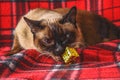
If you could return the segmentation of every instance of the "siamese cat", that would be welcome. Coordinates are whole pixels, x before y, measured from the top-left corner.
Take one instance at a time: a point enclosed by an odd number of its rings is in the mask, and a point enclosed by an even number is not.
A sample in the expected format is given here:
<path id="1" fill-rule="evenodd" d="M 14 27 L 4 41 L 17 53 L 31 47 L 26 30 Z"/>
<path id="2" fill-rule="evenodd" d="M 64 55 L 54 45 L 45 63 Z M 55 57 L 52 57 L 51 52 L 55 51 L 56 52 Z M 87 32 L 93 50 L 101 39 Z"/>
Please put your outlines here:
<path id="1" fill-rule="evenodd" d="M 60 59 L 59 57 L 61 56 L 67 46 L 69 47 L 78 48 L 82 48 L 91 45 L 95 45 L 95 44 L 119 38 L 119 35 L 117 27 L 105 18 L 101 16 L 90 12 L 79 10 L 76 9 L 76 7 L 72 7 L 71 9 L 65 8 L 60 8 L 52 10 L 42 9 L 40 8 L 34 9 L 30 11 L 25 15 L 21 18 L 16 27 L 14 33 L 14 39 L 12 48 L 9 54 L 14 54 L 22 50 L 23 49 L 34 49 L 38 51 L 43 54 L 46 53 L 52 56 L 56 61 Z"/>

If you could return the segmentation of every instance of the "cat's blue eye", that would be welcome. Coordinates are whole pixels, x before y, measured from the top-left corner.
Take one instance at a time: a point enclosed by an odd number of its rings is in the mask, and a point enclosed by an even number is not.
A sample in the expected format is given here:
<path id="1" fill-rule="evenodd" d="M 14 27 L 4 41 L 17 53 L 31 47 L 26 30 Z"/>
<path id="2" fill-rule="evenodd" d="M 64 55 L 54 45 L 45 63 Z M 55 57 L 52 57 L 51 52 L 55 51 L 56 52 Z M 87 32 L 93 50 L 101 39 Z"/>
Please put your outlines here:
<path id="1" fill-rule="evenodd" d="M 70 33 L 68 34 L 66 34 L 66 38 L 68 38 L 72 35 Z"/>
<path id="2" fill-rule="evenodd" d="M 44 42 L 49 43 L 53 42 L 52 41 L 51 39 L 47 38 L 46 39 L 45 37 Z"/>

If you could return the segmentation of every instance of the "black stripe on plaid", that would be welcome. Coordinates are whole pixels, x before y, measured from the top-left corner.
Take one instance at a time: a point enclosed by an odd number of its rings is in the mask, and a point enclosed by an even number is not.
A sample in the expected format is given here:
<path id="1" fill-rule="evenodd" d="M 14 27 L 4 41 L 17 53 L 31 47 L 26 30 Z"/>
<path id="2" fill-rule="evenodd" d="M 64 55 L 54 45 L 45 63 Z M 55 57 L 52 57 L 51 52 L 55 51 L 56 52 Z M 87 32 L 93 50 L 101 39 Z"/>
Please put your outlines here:
<path id="1" fill-rule="evenodd" d="M 69 77 L 69 79 L 73 79 L 77 80 L 80 76 L 81 73 L 82 75 L 82 68 L 83 70 L 82 65 L 78 65 L 72 64 L 71 65 L 70 64 L 68 68 L 71 70 L 68 70 L 64 76 L 63 75 L 62 79 L 68 79 L 68 77 L 66 75 L 70 76 Z M 75 70 L 72 70 L 73 69 Z M 79 72 L 79 70 L 80 70 L 80 71 Z M 73 78 L 73 76 L 74 76 L 74 77 Z"/>
<path id="2" fill-rule="evenodd" d="M 58 2 L 55 0 L 49 0 L 53 2 L 54 6 L 54 8 L 58 8 L 62 7 L 62 6 L 61 1 L 62 2 L 65 2 L 63 1 L 65 0 L 60 0 L 61 2 L 59 2 Z"/>
<path id="3" fill-rule="evenodd" d="M 98 0 L 90 0 L 90 11 L 94 12 L 95 13 L 99 12 L 95 10 L 98 10 Z"/>
<path id="4" fill-rule="evenodd" d="M 112 20 L 114 20 L 114 7 L 113 0 L 112 1 Z"/>
<path id="5" fill-rule="evenodd" d="M 11 33 L 13 33 L 13 29 L 14 31 L 13 27 L 14 29 L 13 24 L 14 24 L 13 21 L 13 16 L 12 18 L 13 14 L 12 16 L 13 12 L 13 5 L 11 1 L 10 5 L 12 5 L 10 7 L 11 11 L 10 9 L 11 16 L 10 14 L 11 18 L 11 26 L 10 24 L 11 28 Z M 14 39 L 13 38 L 13 34 L 11 34 L 10 38 L 12 38 L 10 40 Z M 10 44 L 11 47 L 13 43 L 13 40 Z"/>
<path id="6" fill-rule="evenodd" d="M 18 22 L 20 20 L 21 16 L 25 14 L 26 10 L 25 3 L 23 1 L 22 3 L 20 2 L 18 3 L 16 3 L 16 18 L 17 16 L 16 22 Z"/>

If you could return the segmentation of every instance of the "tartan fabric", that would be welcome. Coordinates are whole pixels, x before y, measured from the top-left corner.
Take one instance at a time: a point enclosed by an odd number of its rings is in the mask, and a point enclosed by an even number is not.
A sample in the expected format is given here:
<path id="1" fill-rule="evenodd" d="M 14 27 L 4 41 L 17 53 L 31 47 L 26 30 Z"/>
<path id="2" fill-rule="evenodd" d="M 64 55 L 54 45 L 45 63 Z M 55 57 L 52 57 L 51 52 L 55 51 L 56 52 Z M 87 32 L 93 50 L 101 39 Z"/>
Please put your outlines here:
<path id="1" fill-rule="evenodd" d="M 42 8 L 51 9 L 62 7 L 63 8 L 72 8 L 70 7 L 75 6 L 79 9 L 90 11 L 98 14 L 103 16 L 107 18 L 111 21 L 118 26 L 120 26 L 120 15 L 119 17 L 120 11 L 120 0 L 0 0 L 0 78 L 4 80 L 5 79 L 9 80 L 13 79 L 28 80 L 36 80 L 47 79 L 45 80 L 54 79 L 81 79 L 120 79 L 120 69 L 119 71 L 120 64 L 119 59 L 120 61 L 120 52 L 118 51 L 117 50 L 117 46 L 119 42 L 120 44 L 120 40 L 117 40 L 106 43 L 99 44 L 91 47 L 89 47 L 82 51 L 78 49 L 79 52 L 81 56 L 80 59 L 80 63 L 77 63 L 69 66 L 64 65 L 60 63 L 56 63 L 50 58 L 45 59 L 46 57 L 41 58 L 38 60 L 34 59 L 36 58 L 30 56 L 35 56 L 35 53 L 37 56 L 37 52 L 26 51 L 20 52 L 20 54 L 10 57 L 6 57 L 3 55 L 7 53 L 5 52 L 9 50 L 12 44 L 13 38 L 13 31 L 17 24 L 21 16 L 28 12 L 31 9 L 38 8 L 38 7 Z"/>
<path id="2" fill-rule="evenodd" d="M 12 44 L 13 35 L 12 33 L 18 22 L 21 16 L 28 12 L 31 8 L 32 9 L 40 7 L 43 8 L 52 9 L 61 7 L 66 8 L 64 7 L 71 8 L 72 6 L 76 6 L 79 9 L 91 11 L 95 13 L 99 14 L 107 18 L 113 22 L 117 25 L 120 26 L 120 15 L 119 17 L 120 9 L 120 0 L 0 0 L 0 47 L 9 46 L 13 45 Z"/>
<path id="3" fill-rule="evenodd" d="M 13 55 L 9 57 L 1 56 L 0 59 L 0 75 L 1 79 L 14 80 L 14 79 L 19 80 L 19 79 L 22 80 L 71 80 L 92 79 L 98 79 L 103 80 L 101 79 L 108 80 L 119 80 L 120 78 L 120 53 L 117 48 L 118 43 L 120 43 L 120 40 L 114 40 L 114 41 L 103 43 L 98 44 L 94 46 L 90 46 L 85 49 L 77 49 L 77 51 L 80 55 L 80 61 L 77 63 L 69 65 L 62 64 L 61 62 L 55 62 L 52 58 L 47 56 L 43 56 L 39 57 L 40 53 L 34 50 L 25 50 L 19 53 Z"/>

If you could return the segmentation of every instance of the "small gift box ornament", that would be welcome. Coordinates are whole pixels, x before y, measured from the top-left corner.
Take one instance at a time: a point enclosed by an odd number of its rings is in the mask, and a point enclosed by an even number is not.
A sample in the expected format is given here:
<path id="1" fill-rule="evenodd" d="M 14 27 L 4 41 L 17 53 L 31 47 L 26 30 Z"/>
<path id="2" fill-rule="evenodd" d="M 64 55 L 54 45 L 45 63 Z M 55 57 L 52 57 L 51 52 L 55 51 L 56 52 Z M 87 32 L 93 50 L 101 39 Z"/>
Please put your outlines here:
<path id="1" fill-rule="evenodd" d="M 64 62 L 64 63 L 69 64 L 75 63 L 79 61 L 79 55 L 77 51 L 76 50 L 76 49 L 68 47 L 66 47 L 65 51 L 62 56 L 62 58 Z"/>

